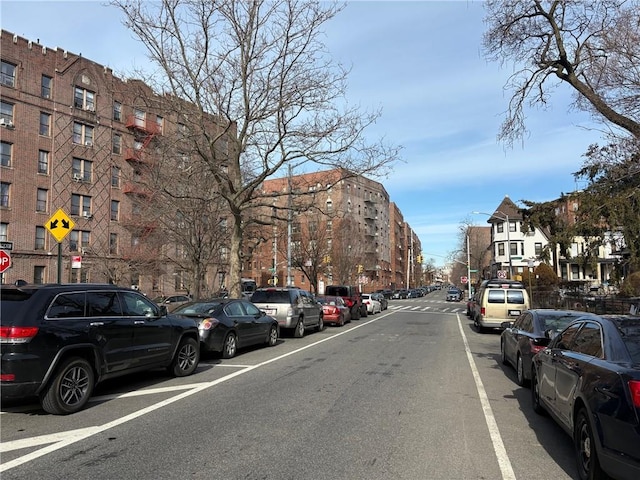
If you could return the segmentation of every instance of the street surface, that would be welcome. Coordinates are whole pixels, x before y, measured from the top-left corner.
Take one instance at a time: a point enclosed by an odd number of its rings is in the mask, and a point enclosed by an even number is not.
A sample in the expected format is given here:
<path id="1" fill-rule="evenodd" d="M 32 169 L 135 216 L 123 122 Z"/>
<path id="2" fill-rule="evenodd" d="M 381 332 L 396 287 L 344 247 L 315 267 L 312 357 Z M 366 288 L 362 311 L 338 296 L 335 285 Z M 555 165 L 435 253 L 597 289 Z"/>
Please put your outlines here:
<path id="1" fill-rule="evenodd" d="M 85 410 L 70 416 L 47 416 L 37 405 L 2 405 L 1 424 L 0 476 L 3 480 L 66 479 L 197 479 L 348 480 L 537 479 L 577 479 L 571 440 L 551 419 L 534 414 L 530 405 L 530 391 L 516 385 L 514 371 L 499 362 L 499 333 L 477 334 L 465 315 L 466 303 L 444 302 L 445 291 L 435 291 L 422 298 L 391 301 L 385 312 L 297 339 L 287 335 L 273 348 L 250 349 L 227 361 L 215 356 L 204 357 L 194 376 L 173 379 L 160 371 L 122 378 L 100 385 Z"/>

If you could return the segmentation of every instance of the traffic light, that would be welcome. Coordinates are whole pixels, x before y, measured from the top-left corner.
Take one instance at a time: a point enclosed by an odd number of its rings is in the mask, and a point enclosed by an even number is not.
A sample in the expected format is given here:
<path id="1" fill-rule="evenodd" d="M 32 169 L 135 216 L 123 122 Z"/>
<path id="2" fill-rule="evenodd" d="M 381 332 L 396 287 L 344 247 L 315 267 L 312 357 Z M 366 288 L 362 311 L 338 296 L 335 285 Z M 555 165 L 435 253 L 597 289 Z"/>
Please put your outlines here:
<path id="1" fill-rule="evenodd" d="M 363 265 L 359 264 L 358 266 L 357 264 L 357 271 L 359 274 L 363 273 L 364 269 Z"/>

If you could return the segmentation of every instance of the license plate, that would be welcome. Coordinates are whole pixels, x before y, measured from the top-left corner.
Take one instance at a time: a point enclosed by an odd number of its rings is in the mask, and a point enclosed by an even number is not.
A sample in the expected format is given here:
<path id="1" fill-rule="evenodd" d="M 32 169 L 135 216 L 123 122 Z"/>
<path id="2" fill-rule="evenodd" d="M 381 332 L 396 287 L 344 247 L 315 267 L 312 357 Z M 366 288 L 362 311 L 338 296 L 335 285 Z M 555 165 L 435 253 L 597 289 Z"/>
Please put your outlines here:
<path id="1" fill-rule="evenodd" d="M 509 310 L 509 315 L 514 316 L 519 316 L 521 313 L 521 311 L 519 310 Z"/>
<path id="2" fill-rule="evenodd" d="M 265 313 L 268 315 L 272 316 L 276 314 L 276 309 L 265 309 Z"/>

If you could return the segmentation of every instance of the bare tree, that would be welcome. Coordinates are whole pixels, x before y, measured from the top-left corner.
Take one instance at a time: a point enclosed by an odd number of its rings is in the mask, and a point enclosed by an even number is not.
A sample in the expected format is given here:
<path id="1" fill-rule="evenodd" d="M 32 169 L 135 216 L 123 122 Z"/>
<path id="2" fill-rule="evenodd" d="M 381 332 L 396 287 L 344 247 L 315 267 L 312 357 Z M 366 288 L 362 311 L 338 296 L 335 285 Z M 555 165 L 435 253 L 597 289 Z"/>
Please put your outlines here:
<path id="1" fill-rule="evenodd" d="M 397 159 L 398 149 L 381 143 L 367 143 L 363 131 L 379 117 L 379 112 L 367 113 L 351 106 L 344 100 L 347 72 L 331 59 L 320 40 L 323 25 L 340 11 L 341 7 L 331 3 L 292 0 L 258 1 L 234 0 L 163 0 L 159 2 L 113 0 L 125 15 L 125 23 L 147 48 L 151 59 L 160 69 L 160 76 L 154 87 L 191 104 L 180 118 L 192 136 L 195 158 L 210 170 L 218 193 L 226 203 L 232 221 L 229 226 L 230 243 L 229 262 L 230 294 L 239 296 L 241 292 L 240 278 L 244 229 L 260 216 L 252 213 L 272 203 L 272 199 L 261 196 L 259 187 L 264 180 L 291 165 L 341 166 L 349 174 L 381 173 Z M 218 116 L 218 128 L 211 128 L 211 115 Z M 221 140 L 228 140 L 227 148 L 220 149 Z"/>
<path id="2" fill-rule="evenodd" d="M 501 139 L 511 143 L 526 132 L 524 107 L 547 104 L 550 92 L 559 84 L 567 84 L 574 89 L 576 97 L 575 107 L 592 112 L 595 118 L 609 122 L 635 137 L 640 138 L 640 123 L 637 116 L 640 111 L 640 31 L 638 27 L 640 20 L 640 7 L 637 1 L 611 0 L 556 0 L 552 1 L 530 0 L 511 1 L 491 0 L 486 2 L 487 14 L 485 20 L 488 26 L 483 43 L 487 59 L 513 63 L 517 69 L 508 82 L 507 88 L 513 91 L 508 110 L 500 135 Z"/>

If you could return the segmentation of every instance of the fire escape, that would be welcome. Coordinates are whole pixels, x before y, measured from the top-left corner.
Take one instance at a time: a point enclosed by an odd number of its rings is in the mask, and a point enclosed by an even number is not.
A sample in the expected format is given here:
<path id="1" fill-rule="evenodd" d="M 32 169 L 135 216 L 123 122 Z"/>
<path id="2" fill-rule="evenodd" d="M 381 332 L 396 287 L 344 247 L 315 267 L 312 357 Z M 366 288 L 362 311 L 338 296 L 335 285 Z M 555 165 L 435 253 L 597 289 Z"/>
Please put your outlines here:
<path id="1" fill-rule="evenodd" d="M 141 117 L 138 115 L 131 115 L 127 117 L 125 125 L 134 136 L 136 147 L 125 149 L 125 160 L 132 166 L 134 173 L 133 181 L 126 182 L 123 188 L 123 193 L 145 197 L 151 196 L 151 192 L 143 187 L 138 180 L 143 178 L 144 174 L 152 165 L 152 160 L 147 148 L 151 143 L 156 135 L 160 133 L 160 125 L 154 121 L 149 120 L 145 117 Z"/>

